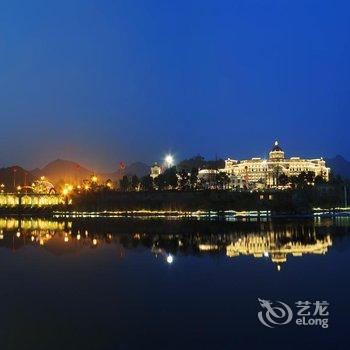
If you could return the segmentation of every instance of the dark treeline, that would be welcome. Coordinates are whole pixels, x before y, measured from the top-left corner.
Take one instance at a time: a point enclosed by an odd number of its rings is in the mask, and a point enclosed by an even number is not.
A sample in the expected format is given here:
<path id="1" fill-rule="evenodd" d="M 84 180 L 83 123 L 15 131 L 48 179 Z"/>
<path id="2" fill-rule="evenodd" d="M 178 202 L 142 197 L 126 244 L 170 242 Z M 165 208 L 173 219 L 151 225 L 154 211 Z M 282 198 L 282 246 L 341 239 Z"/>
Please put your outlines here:
<path id="1" fill-rule="evenodd" d="M 302 189 L 292 189 L 281 191 L 263 191 L 265 192 L 251 191 L 209 190 L 199 191 L 146 191 L 130 192 L 110 191 L 88 192 L 77 195 L 73 198 L 73 207 L 77 210 L 93 210 L 97 211 L 108 210 L 177 210 L 181 211 L 208 210 L 218 211 L 231 210 L 243 211 L 246 210 L 270 210 L 274 213 L 287 214 L 303 214 L 312 212 L 313 208 L 318 207 L 331 210 L 338 207 L 344 207 L 349 194 L 347 189 L 342 186 L 334 186 L 330 187 L 328 186 L 323 188 L 310 186 Z"/>

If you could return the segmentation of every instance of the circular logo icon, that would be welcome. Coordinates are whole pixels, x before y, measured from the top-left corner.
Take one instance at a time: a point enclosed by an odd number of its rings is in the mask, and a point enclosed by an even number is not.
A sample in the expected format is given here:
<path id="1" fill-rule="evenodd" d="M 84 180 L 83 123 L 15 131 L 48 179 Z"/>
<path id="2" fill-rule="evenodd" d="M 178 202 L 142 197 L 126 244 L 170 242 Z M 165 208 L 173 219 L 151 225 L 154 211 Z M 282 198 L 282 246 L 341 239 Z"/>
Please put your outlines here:
<path id="1" fill-rule="evenodd" d="M 274 326 L 286 325 L 291 321 L 293 317 L 293 313 L 291 308 L 287 304 L 280 301 L 276 301 L 274 302 L 258 298 L 260 305 L 263 309 L 263 311 L 258 312 L 258 318 L 261 323 L 265 326 L 270 328 L 274 328 Z"/>

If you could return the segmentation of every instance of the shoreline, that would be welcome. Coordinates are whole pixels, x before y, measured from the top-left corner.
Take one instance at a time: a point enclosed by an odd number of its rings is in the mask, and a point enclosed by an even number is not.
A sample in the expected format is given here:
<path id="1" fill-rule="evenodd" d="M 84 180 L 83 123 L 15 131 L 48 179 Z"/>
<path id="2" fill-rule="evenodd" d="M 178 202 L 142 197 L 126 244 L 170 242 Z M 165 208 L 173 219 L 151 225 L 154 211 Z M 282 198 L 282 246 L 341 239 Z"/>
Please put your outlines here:
<path id="1" fill-rule="evenodd" d="M 310 213 L 274 213 L 268 210 L 262 211 L 243 211 L 227 210 L 225 211 L 211 210 L 182 211 L 178 210 L 129 210 L 107 211 L 83 211 L 61 210 L 31 210 L 29 209 L 22 211 L 17 208 L 9 208 L 9 210 L 0 211 L 0 217 L 40 217 L 52 219 L 77 218 L 87 218 L 91 219 L 96 218 L 135 218 L 150 219 L 154 218 L 165 219 L 198 219 L 209 220 L 213 219 L 229 221 L 234 220 L 262 220 L 264 221 L 274 219 L 300 219 L 323 218 L 329 218 L 350 217 L 350 208 L 337 208 L 333 210 L 317 208 Z"/>

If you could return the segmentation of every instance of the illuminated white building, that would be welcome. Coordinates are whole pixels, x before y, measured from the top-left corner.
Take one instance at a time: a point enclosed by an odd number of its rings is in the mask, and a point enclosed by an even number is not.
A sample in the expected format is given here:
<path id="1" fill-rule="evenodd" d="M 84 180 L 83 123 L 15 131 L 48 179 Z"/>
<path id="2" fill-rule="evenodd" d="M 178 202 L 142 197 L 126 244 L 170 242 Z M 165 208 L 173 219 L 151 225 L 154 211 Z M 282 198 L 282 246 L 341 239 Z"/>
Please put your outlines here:
<path id="1" fill-rule="evenodd" d="M 265 186 L 274 187 L 278 186 L 278 179 L 281 174 L 284 174 L 289 177 L 292 176 L 297 176 L 303 172 L 311 172 L 315 174 L 315 176 L 321 176 L 325 181 L 329 181 L 330 168 L 326 167 L 325 161 L 321 158 L 313 159 L 305 159 L 298 157 L 285 158 L 284 152 L 276 141 L 272 149 L 269 153 L 269 159 L 256 158 L 252 158 L 248 160 L 241 160 L 241 161 L 230 159 L 230 158 L 225 161 L 225 168 L 219 170 L 242 180 L 246 185 L 255 186 Z"/>

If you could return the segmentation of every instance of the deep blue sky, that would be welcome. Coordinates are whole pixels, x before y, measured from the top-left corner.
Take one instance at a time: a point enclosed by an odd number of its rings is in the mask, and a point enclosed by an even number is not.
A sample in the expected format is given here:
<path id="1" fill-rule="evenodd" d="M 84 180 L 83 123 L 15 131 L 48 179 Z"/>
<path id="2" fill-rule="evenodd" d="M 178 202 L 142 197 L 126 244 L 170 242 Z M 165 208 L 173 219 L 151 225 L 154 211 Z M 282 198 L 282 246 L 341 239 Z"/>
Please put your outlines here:
<path id="1" fill-rule="evenodd" d="M 217 156 L 238 158 L 265 155 L 275 139 L 279 139 L 288 155 L 315 156 L 333 156 L 339 152 L 350 159 L 349 137 L 350 119 L 350 1 L 305 1 L 263 0 L 259 1 L 159 0 L 86 0 L 32 1 L 4 0 L 0 2 L 0 166 L 19 163 L 30 169 L 58 157 L 76 160 L 99 170 L 113 170 L 120 160 L 153 162 L 160 159 L 169 149 L 179 158 L 200 154 L 210 158 Z"/>

